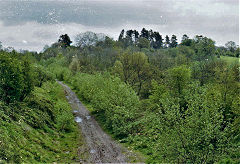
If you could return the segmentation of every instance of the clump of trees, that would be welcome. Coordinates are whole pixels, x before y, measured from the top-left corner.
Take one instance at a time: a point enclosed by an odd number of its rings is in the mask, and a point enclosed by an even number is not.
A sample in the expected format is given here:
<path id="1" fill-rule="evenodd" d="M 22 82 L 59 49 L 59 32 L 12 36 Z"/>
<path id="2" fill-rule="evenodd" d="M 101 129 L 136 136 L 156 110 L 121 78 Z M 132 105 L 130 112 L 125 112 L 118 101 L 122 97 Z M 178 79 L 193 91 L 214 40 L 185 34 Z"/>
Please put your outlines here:
<path id="1" fill-rule="evenodd" d="M 156 49 L 172 47 L 171 48 L 177 47 L 178 43 L 177 41 L 177 37 L 174 35 L 172 35 L 171 40 L 168 35 L 166 35 L 165 42 L 163 42 L 164 39 L 160 33 L 156 31 L 150 30 L 149 31 L 144 28 L 143 28 L 140 33 L 136 30 L 127 30 L 126 33 L 124 29 L 123 29 L 120 34 L 118 40 L 124 47 L 126 47 L 134 45 L 140 48 L 151 48 L 149 47 Z"/>

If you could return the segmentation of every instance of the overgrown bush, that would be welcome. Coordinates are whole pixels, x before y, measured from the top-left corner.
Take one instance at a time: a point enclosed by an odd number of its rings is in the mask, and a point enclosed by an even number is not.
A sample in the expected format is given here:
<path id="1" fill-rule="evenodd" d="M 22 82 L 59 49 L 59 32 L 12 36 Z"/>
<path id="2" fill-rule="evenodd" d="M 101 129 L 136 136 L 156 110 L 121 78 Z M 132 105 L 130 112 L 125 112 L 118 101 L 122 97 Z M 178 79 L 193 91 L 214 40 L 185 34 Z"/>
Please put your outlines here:
<path id="1" fill-rule="evenodd" d="M 19 59 L 20 57 L 18 59 L 18 54 L 13 53 L 15 52 L 9 53 L 5 52 L 1 52 L 0 55 L 0 100 L 1 100 L 7 103 L 22 100 L 30 93 L 34 86 L 34 81 L 32 69 L 30 63 L 31 62 L 24 58 Z"/>
<path id="2" fill-rule="evenodd" d="M 100 74 L 93 75 L 78 73 L 72 80 L 70 80 L 71 84 L 77 92 L 79 96 L 94 105 L 94 108 L 99 112 L 103 112 L 105 117 L 105 125 L 112 130 L 115 135 L 122 136 L 127 135 L 133 131 L 132 124 L 136 118 L 136 116 L 139 104 L 139 100 L 135 92 L 118 78 L 105 74 L 104 75 Z"/>

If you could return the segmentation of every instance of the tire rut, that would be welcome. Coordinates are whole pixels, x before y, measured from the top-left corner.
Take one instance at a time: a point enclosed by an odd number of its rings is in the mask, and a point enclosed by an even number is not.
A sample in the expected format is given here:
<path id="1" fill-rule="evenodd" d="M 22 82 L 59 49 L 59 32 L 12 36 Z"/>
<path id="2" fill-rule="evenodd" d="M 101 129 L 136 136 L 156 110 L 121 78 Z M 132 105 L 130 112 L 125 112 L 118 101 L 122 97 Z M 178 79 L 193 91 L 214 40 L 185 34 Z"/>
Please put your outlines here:
<path id="1" fill-rule="evenodd" d="M 68 86 L 63 83 L 59 81 L 57 82 L 64 88 L 66 95 L 66 97 L 73 110 L 73 112 L 75 116 L 75 120 L 78 124 L 85 139 L 86 143 L 88 147 L 89 157 L 87 163 L 125 163 L 127 162 L 127 158 L 122 154 L 123 150 L 121 146 L 115 142 L 114 143 L 113 139 L 104 132 L 96 121 L 90 114 L 90 113 L 79 100 L 76 95 Z"/>

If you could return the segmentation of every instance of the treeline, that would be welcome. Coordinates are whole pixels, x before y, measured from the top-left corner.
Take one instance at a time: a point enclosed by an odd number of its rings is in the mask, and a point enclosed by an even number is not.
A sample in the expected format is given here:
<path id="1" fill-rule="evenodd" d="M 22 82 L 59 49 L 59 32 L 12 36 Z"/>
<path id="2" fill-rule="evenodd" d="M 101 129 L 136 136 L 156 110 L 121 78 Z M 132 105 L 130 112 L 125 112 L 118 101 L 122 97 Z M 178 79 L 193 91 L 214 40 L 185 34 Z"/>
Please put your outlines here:
<path id="1" fill-rule="evenodd" d="M 56 43 L 36 56 L 42 65 L 55 75 L 57 79 L 62 80 L 72 86 L 82 100 L 86 103 L 90 103 L 94 108 L 92 112 L 101 123 L 119 140 L 126 143 L 145 154 L 149 163 L 165 162 L 178 163 L 209 163 L 222 162 L 239 163 L 239 143 L 240 138 L 239 120 L 240 116 L 239 109 L 240 96 L 239 62 L 237 57 L 235 61 L 227 62 L 218 54 L 219 50 L 212 39 L 201 36 L 197 36 L 191 39 L 187 37 L 175 47 L 160 48 L 146 47 L 140 47 L 137 42 L 126 46 L 123 43 L 126 36 L 120 37 L 124 39 L 115 41 L 107 36 L 103 40 L 101 35 L 89 32 L 76 36 L 79 43 L 75 46 L 62 46 L 64 39 Z"/>
<path id="2" fill-rule="evenodd" d="M 177 47 L 171 48 L 172 47 L 156 49 L 146 46 L 138 46 L 138 43 L 131 44 L 126 47 L 123 45 L 124 39 L 128 38 L 128 36 L 124 36 L 122 41 L 121 39 L 116 41 L 106 36 L 90 32 L 86 32 L 76 36 L 76 46 L 70 46 L 70 40 L 69 36 L 65 42 L 61 35 L 60 41 L 49 47 L 45 47 L 45 50 L 41 53 L 36 55 L 38 60 L 45 59 L 62 55 L 66 57 L 66 61 L 70 69 L 74 72 L 80 71 L 86 73 L 102 72 L 106 71 L 111 72 L 111 74 L 119 76 L 124 82 L 129 84 L 138 94 L 141 98 L 145 98 L 149 96 L 151 88 L 151 80 L 159 80 L 159 77 L 165 76 L 165 71 L 171 67 L 183 65 L 191 65 L 194 67 L 195 75 L 199 74 L 200 77 L 194 77 L 199 79 L 202 85 L 208 82 L 206 81 L 214 76 L 212 72 L 207 67 L 211 61 L 221 57 L 219 49 L 215 46 L 215 42 L 209 38 L 201 36 L 197 36 L 191 39 L 184 35 L 182 42 Z M 150 41 L 144 36 L 148 36 L 149 31 L 143 29 L 143 34 L 139 35 L 139 39 L 143 37 L 148 43 L 150 46 Z"/>
<path id="3" fill-rule="evenodd" d="M 167 34 L 164 42 L 164 39 L 160 33 L 156 31 L 151 30 L 147 31 L 144 27 L 140 33 L 136 30 L 127 30 L 126 33 L 124 29 L 123 29 L 120 34 L 118 40 L 124 47 L 127 47 L 131 45 L 135 45 L 141 48 L 150 48 L 150 47 L 155 49 L 166 48 L 172 48 L 177 47 L 178 44 L 176 35 L 172 35 L 171 40 Z"/>
<path id="4" fill-rule="evenodd" d="M 159 32 L 151 30 L 147 30 L 144 28 L 139 32 L 136 30 L 127 30 L 126 33 L 124 29 L 123 29 L 120 34 L 118 40 L 121 44 L 121 46 L 126 47 L 132 46 L 134 45 L 140 48 L 154 48 L 152 49 L 174 48 L 178 46 L 178 45 L 187 46 L 195 46 L 193 45 L 200 41 L 198 40 L 203 40 L 208 44 L 212 42 L 214 45 L 214 41 L 208 38 L 201 35 L 197 35 L 194 39 L 190 39 L 185 33 L 181 38 L 181 42 L 178 43 L 178 40 L 176 35 L 172 35 L 171 38 L 167 35 L 164 38 Z M 216 52 L 218 56 L 224 55 L 225 56 L 239 57 L 239 47 L 236 43 L 232 41 L 228 41 L 225 45 L 225 48 L 224 46 L 218 47 L 216 47 L 217 52 Z"/>

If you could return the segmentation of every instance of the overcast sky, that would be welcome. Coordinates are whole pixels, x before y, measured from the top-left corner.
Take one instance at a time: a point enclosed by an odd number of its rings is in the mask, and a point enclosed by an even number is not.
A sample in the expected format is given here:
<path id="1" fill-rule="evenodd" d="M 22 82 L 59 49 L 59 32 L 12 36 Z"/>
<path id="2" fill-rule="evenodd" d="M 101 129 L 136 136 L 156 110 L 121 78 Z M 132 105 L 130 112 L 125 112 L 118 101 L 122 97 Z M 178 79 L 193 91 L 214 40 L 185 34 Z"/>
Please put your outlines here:
<path id="1" fill-rule="evenodd" d="M 174 34 L 178 36 L 179 42 L 184 33 L 192 37 L 200 34 L 211 38 L 216 41 L 216 45 L 223 45 L 228 41 L 232 40 L 239 44 L 239 0 L 0 0 L 0 40 L 4 47 L 12 46 L 16 49 L 25 49 L 37 51 L 41 51 L 45 44 L 49 45 L 57 41 L 59 36 L 66 33 L 74 40 L 74 36 L 79 33 L 87 31 L 91 31 L 99 33 L 104 33 L 116 39 L 122 29 L 136 29 L 140 31 L 143 27 L 157 31 L 164 35 L 170 35 Z"/>

